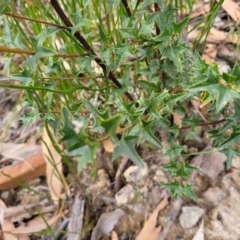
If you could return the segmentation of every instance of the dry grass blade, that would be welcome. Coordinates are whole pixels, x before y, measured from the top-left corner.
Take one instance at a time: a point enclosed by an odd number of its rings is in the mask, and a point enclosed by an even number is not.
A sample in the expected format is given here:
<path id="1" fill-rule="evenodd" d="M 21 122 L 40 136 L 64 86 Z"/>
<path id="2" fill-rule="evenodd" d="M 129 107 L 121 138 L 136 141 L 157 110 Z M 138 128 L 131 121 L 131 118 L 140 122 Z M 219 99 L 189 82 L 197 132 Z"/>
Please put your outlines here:
<path id="1" fill-rule="evenodd" d="M 70 195 L 70 191 L 67 183 L 66 182 L 65 178 L 62 173 L 62 164 L 61 159 L 62 159 L 58 152 L 56 151 L 50 139 L 46 130 L 47 129 L 44 129 L 42 138 L 44 143 L 43 145 L 42 143 L 43 151 L 46 163 L 46 171 L 47 181 L 49 188 L 52 200 L 56 203 L 61 199 L 61 194 L 63 189 L 65 189 L 68 195 Z"/>

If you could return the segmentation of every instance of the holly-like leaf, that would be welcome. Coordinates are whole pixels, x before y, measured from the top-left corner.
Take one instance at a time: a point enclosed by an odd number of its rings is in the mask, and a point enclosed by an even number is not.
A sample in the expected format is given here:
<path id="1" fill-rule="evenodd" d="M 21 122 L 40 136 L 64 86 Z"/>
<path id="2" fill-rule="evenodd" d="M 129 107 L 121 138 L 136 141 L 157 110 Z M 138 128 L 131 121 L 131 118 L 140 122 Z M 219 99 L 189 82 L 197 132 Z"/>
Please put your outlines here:
<path id="1" fill-rule="evenodd" d="M 152 132 L 152 129 L 151 129 L 154 122 L 153 120 L 149 121 L 142 121 L 142 123 L 141 124 L 137 124 L 130 132 L 130 135 L 137 135 L 139 137 L 138 144 L 142 143 L 143 142 L 147 141 L 151 143 L 155 146 L 159 148 L 162 148 L 162 144 L 160 142 Z"/>
<path id="2" fill-rule="evenodd" d="M 174 160 L 171 160 L 169 164 L 165 166 L 161 167 L 164 168 L 162 169 L 168 172 L 172 175 L 174 175 L 177 170 L 179 169 L 178 164 L 178 162 Z"/>
<path id="3" fill-rule="evenodd" d="M 90 144 L 76 149 L 67 153 L 66 155 L 69 156 L 74 156 L 78 163 L 78 168 L 77 166 L 78 172 L 82 170 L 87 163 L 90 163 L 94 165 L 95 161 L 95 158 L 98 147 L 98 144 Z"/>
<path id="4" fill-rule="evenodd" d="M 186 18 L 181 21 L 182 22 L 177 23 L 173 22 L 173 28 L 175 32 L 176 33 L 177 33 L 181 36 L 183 32 L 183 29 L 185 29 L 189 21 L 189 18 Z"/>
<path id="5" fill-rule="evenodd" d="M 181 57 L 183 52 L 185 48 L 182 44 L 180 45 L 179 45 L 176 43 L 173 45 L 165 48 L 162 54 L 162 59 L 169 59 L 173 62 L 175 66 L 178 70 L 180 72 L 182 72 L 183 68 L 182 58 Z"/>
<path id="6" fill-rule="evenodd" d="M 87 141 L 87 138 L 79 136 L 77 134 L 74 129 L 75 127 L 72 122 L 71 116 L 67 108 L 63 106 L 62 111 L 62 116 L 64 121 L 64 125 L 62 129 L 63 136 L 61 140 L 62 141 L 64 141 L 66 145 L 68 151 L 72 151 L 78 148 L 80 148 L 84 146 L 86 141 Z M 84 129 L 80 129 L 83 131 L 84 131 Z M 83 128 L 85 127 L 87 126 L 83 126 Z"/>
<path id="7" fill-rule="evenodd" d="M 29 71 L 25 66 L 24 69 L 21 73 L 22 74 L 17 74 L 11 75 L 12 78 L 17 80 L 21 82 L 22 83 L 24 84 L 22 85 L 28 86 L 30 85 L 32 78 L 32 77 Z"/>
<path id="8" fill-rule="evenodd" d="M 227 86 L 225 86 L 218 82 L 218 78 L 217 74 L 213 68 L 212 71 L 209 71 L 208 79 L 209 80 L 202 83 L 193 86 L 188 89 L 191 92 L 207 92 L 210 94 L 210 98 L 208 98 L 208 102 L 211 100 L 216 102 L 216 111 L 218 112 L 222 110 L 227 104 L 235 98 L 240 98 L 240 94 L 236 91 L 233 90 Z"/>
<path id="9" fill-rule="evenodd" d="M 116 47 L 116 56 L 113 63 L 113 69 L 116 70 L 121 66 L 124 61 L 126 57 L 133 57 L 135 56 L 131 53 L 129 45 L 122 45 L 124 46 L 120 46 Z"/>
<path id="10" fill-rule="evenodd" d="M 24 116 L 19 119 L 21 120 L 23 124 L 22 129 L 22 133 L 20 134 L 23 134 L 26 129 L 27 128 L 29 124 L 35 124 L 38 119 L 40 118 L 40 113 L 36 110 L 38 109 L 32 109 L 32 111 L 28 113 L 24 113 Z"/>
<path id="11" fill-rule="evenodd" d="M 231 120 L 235 123 L 233 124 L 237 124 L 240 119 L 240 106 L 236 100 L 234 102 L 234 114 L 228 117 L 227 119 Z"/>
<path id="12" fill-rule="evenodd" d="M 235 155 L 239 154 L 239 152 L 230 147 L 228 148 L 226 148 L 219 151 L 223 153 L 226 155 L 227 159 L 226 163 L 227 167 L 227 169 L 230 169 L 232 164 L 232 160 L 234 156 Z"/>
<path id="13" fill-rule="evenodd" d="M 194 193 L 192 189 L 192 185 L 191 184 L 187 184 L 183 187 L 182 194 L 188 197 L 197 202 L 198 202 L 198 198 L 197 197 Z"/>
<path id="14" fill-rule="evenodd" d="M 180 183 L 180 182 L 175 179 L 174 182 L 168 183 L 161 183 L 161 185 L 162 185 L 170 190 L 170 191 L 173 196 L 174 197 L 178 198 L 182 196 L 182 189 L 183 189 Z"/>
<path id="15" fill-rule="evenodd" d="M 103 112 L 98 111 L 90 102 L 87 102 L 87 104 L 93 114 L 96 121 L 95 124 L 97 123 L 97 125 L 102 127 L 109 135 L 111 139 L 115 142 L 119 141 L 118 140 L 117 135 L 116 137 L 117 131 L 117 130 L 122 120 L 122 114 L 117 114 L 113 116 L 110 116 L 109 110 L 107 110 Z"/>
<path id="16" fill-rule="evenodd" d="M 37 68 L 37 62 L 40 58 L 53 56 L 55 53 L 55 51 L 51 49 L 43 47 L 44 46 L 39 46 L 36 48 L 36 52 L 35 55 L 27 59 L 25 63 L 30 67 L 33 72 L 35 72 Z"/>
<path id="17" fill-rule="evenodd" d="M 137 142 L 139 137 L 135 136 L 127 135 L 129 136 L 123 136 L 120 141 L 116 144 L 112 157 L 113 160 L 121 156 L 129 157 L 128 158 L 133 161 L 133 163 L 142 168 L 143 167 L 144 167 L 142 160 L 138 154 L 135 149 L 135 145 Z"/>
<path id="18" fill-rule="evenodd" d="M 185 163 L 183 162 L 181 163 L 180 164 L 178 170 L 175 172 L 176 176 L 187 177 L 189 177 L 189 174 L 185 168 Z"/>
<path id="19" fill-rule="evenodd" d="M 163 31 L 162 30 L 161 34 L 153 38 L 152 40 L 158 42 L 168 42 L 170 44 L 172 40 L 172 33 L 165 27 Z"/>
<path id="20" fill-rule="evenodd" d="M 220 144 L 219 147 L 220 148 L 225 148 L 229 147 L 233 144 L 240 144 L 240 129 L 237 127 L 233 125 L 232 128 L 232 133 L 228 139 Z"/>
<path id="21" fill-rule="evenodd" d="M 6 10 L 7 12 L 7 8 L 10 4 L 11 0 L 1 0 L 0 7 L 0 12 L 1 16 Z"/>
<path id="22" fill-rule="evenodd" d="M 173 143 L 173 145 L 167 149 L 167 150 L 164 155 L 165 156 L 170 156 L 168 157 L 175 158 L 177 156 L 181 156 L 181 152 L 185 150 L 185 147 L 178 144 L 180 143 L 177 142 L 175 143 Z"/>

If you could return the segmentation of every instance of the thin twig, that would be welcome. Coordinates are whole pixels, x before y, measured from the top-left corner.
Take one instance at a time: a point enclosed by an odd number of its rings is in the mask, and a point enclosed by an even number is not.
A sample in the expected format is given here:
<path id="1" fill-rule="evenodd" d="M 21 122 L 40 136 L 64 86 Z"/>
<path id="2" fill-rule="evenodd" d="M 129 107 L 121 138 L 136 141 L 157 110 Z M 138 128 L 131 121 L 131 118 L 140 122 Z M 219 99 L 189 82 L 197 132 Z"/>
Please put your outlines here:
<path id="1" fill-rule="evenodd" d="M 126 0 L 122 0 L 122 4 L 123 4 L 129 18 L 131 18 L 132 14 L 128 4 Z"/>
<path id="2" fill-rule="evenodd" d="M 30 50 L 26 50 L 17 48 L 8 48 L 10 47 L 0 45 L 0 52 L 8 53 L 21 54 L 30 55 L 34 55 L 37 53 L 35 52 Z M 87 52 L 82 54 L 54 54 L 53 57 L 70 58 L 74 58 L 84 56 L 88 56 Z"/>
<path id="3" fill-rule="evenodd" d="M 115 178 L 114 191 L 117 192 L 120 190 L 121 179 L 121 175 L 123 171 L 126 167 L 129 160 L 127 157 L 123 157 L 121 160 L 121 162 L 115 175 Z"/>
<path id="4" fill-rule="evenodd" d="M 62 25 L 56 24 L 49 22 L 48 22 L 41 20 L 36 19 L 23 16 L 19 15 L 20 14 L 5 13 L 4 14 L 13 18 L 21 19 L 26 20 L 28 20 L 32 22 L 35 22 L 47 25 L 54 26 L 59 28 L 68 30 L 68 27 Z"/>
<path id="5" fill-rule="evenodd" d="M 225 119 L 221 119 L 221 120 L 210 122 L 201 123 L 196 126 L 205 126 L 217 124 L 222 123 L 226 121 Z M 191 126 L 184 126 L 180 128 L 180 130 L 187 129 L 191 128 Z"/>

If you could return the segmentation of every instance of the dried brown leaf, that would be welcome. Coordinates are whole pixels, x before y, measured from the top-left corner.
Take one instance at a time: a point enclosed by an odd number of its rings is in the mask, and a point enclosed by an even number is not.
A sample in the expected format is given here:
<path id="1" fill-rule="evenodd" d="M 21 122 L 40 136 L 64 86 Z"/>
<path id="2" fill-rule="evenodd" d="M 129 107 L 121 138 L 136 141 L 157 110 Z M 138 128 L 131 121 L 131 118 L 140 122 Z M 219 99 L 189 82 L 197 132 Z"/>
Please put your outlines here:
<path id="1" fill-rule="evenodd" d="M 114 149 L 114 145 L 110 138 L 107 138 L 107 139 L 103 141 L 103 146 L 106 152 L 112 153 Z"/>
<path id="2" fill-rule="evenodd" d="M 11 231 L 12 234 L 17 234 L 26 235 L 24 236 L 32 235 L 33 232 L 38 232 L 42 231 L 46 229 L 50 226 L 52 227 L 57 221 L 59 217 L 59 215 L 56 215 L 50 218 L 49 218 L 47 214 L 45 215 L 43 214 L 42 216 L 38 216 L 29 221 L 26 225 L 23 225 Z"/>
<path id="3" fill-rule="evenodd" d="M 175 111 L 173 114 L 173 118 L 174 124 L 176 124 L 180 129 L 182 126 L 182 117 L 179 115 L 181 114 L 179 114 Z"/>
<path id="4" fill-rule="evenodd" d="M 18 186 L 18 182 L 27 182 L 40 176 L 45 175 L 46 170 L 46 166 L 43 154 L 42 153 L 38 153 L 38 154 L 29 158 L 25 161 L 17 164 L 8 166 L 0 170 L 0 190 L 5 190 L 13 188 L 17 186 Z"/>
<path id="5" fill-rule="evenodd" d="M 214 44 L 206 44 L 205 46 L 204 53 L 202 55 L 202 59 L 206 61 L 208 63 L 210 63 L 214 61 L 216 57 L 217 53 L 217 46 Z"/>
<path id="6" fill-rule="evenodd" d="M 232 0 L 224 0 L 222 6 L 222 7 L 228 14 L 233 20 L 239 24 L 240 18 L 240 9 L 237 3 Z"/>
<path id="7" fill-rule="evenodd" d="M 7 208 L 4 202 L 0 199 L 0 203 L 1 221 L 1 228 L 2 232 L 0 234 L 0 239 L 9 240 L 29 240 L 29 237 L 18 237 L 11 234 L 12 232 L 15 228 L 14 224 L 10 221 L 5 219 L 2 219 L 4 214 L 4 210 L 7 209 Z"/>

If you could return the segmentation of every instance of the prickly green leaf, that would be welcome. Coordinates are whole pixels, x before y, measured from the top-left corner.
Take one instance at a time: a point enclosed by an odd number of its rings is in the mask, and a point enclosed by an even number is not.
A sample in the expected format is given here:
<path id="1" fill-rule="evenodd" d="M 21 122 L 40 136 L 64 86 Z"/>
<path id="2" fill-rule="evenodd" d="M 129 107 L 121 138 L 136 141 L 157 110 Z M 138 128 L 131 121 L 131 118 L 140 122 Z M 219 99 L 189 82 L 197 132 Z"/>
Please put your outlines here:
<path id="1" fill-rule="evenodd" d="M 165 48 L 162 54 L 162 59 L 170 59 L 174 64 L 180 72 L 181 72 L 183 68 L 182 63 L 181 54 L 183 50 L 183 47 L 181 46 L 170 46 L 166 48 Z"/>
<path id="2" fill-rule="evenodd" d="M 198 198 L 197 197 L 194 193 L 192 189 L 192 185 L 188 184 L 187 184 L 183 187 L 182 194 L 188 197 L 197 202 L 198 202 Z"/>
<path id="3" fill-rule="evenodd" d="M 43 47 L 44 46 L 38 46 L 36 50 L 36 51 L 35 55 L 27 59 L 25 63 L 26 64 L 30 67 L 33 72 L 35 72 L 37 68 L 37 62 L 40 58 L 53 56 L 55 53 L 55 51 L 51 49 Z"/>
<path id="4" fill-rule="evenodd" d="M 92 67 L 92 61 L 96 58 L 93 56 L 90 56 L 86 57 L 80 60 L 79 65 L 80 69 L 84 70 L 82 71 L 87 73 L 90 74 L 94 74 L 94 71 Z"/>
<path id="5" fill-rule="evenodd" d="M 178 169 L 178 165 L 177 161 L 173 160 L 171 160 L 169 164 L 165 166 L 161 167 L 164 168 L 162 169 L 168 172 L 172 175 L 175 174 L 175 173 Z"/>
<path id="6" fill-rule="evenodd" d="M 226 166 L 227 164 L 227 169 L 230 169 L 232 164 L 232 160 L 234 156 L 235 155 L 239 154 L 239 152 L 230 147 L 228 148 L 226 148 L 219 151 L 223 153 L 226 155 L 227 159 Z"/>
<path id="7" fill-rule="evenodd" d="M 122 34 L 123 38 L 136 37 L 137 37 L 138 31 L 137 29 L 131 28 L 123 28 L 119 29 L 119 30 L 121 34 Z"/>
<path id="8" fill-rule="evenodd" d="M 28 69 L 25 67 L 23 71 L 22 70 L 21 74 L 12 75 L 11 77 L 14 79 L 15 79 L 21 82 L 22 83 L 24 84 L 22 85 L 28 86 L 30 85 L 32 78 L 32 77 Z"/>
<path id="9" fill-rule="evenodd" d="M 142 167 L 144 166 L 142 160 L 138 154 L 135 149 L 135 145 L 137 142 L 139 137 L 135 136 L 127 135 L 129 136 L 122 136 L 121 140 L 116 144 L 112 157 L 113 160 L 117 159 L 118 157 L 123 156 L 127 157 L 135 164 L 140 167 Z"/>
<path id="10" fill-rule="evenodd" d="M 237 124 L 240 119 L 240 106 L 236 100 L 234 102 L 234 114 L 228 117 L 227 119 L 233 121 L 235 125 L 236 124 Z"/>
<path id="11" fill-rule="evenodd" d="M 162 30 L 161 34 L 153 38 L 154 41 L 159 42 L 166 42 L 170 44 L 172 41 L 172 33 L 165 27 L 163 31 Z"/>
<path id="12" fill-rule="evenodd" d="M 209 83 L 211 82 L 206 82 L 192 87 L 190 88 L 189 89 L 190 92 L 207 92 L 210 94 L 211 100 L 216 101 L 216 111 L 219 112 L 232 100 L 233 100 L 236 98 L 240 98 L 240 94 L 237 92 L 227 87 L 220 84 L 221 83 L 213 84 Z M 208 101 L 210 100 L 209 98 Z"/>
<path id="13" fill-rule="evenodd" d="M 178 144 L 180 143 L 177 142 L 175 143 L 173 143 L 173 145 L 167 149 L 166 153 L 163 155 L 168 156 L 172 158 L 175 158 L 177 156 L 181 156 L 181 152 L 184 151 L 185 147 Z"/>
<path id="14" fill-rule="evenodd" d="M 92 144 L 90 145 L 85 145 L 81 147 L 67 153 L 66 155 L 69 156 L 75 156 L 75 158 L 78 163 L 78 164 L 77 168 L 78 172 L 82 170 L 87 163 L 95 164 L 95 157 L 98 147 L 98 145 L 96 144 Z"/>
<path id="15" fill-rule="evenodd" d="M 98 111 L 90 102 L 87 102 L 87 104 L 91 110 L 91 111 L 93 114 L 97 124 L 97 126 L 101 126 L 109 135 L 112 140 L 112 141 L 117 142 L 118 140 L 117 135 L 116 137 L 117 131 L 117 130 L 122 120 L 122 114 L 118 114 L 111 116 L 110 115 L 109 110 L 107 110 L 103 112 Z"/>
<path id="16" fill-rule="evenodd" d="M 162 185 L 170 190 L 170 191 L 173 196 L 174 197 L 178 198 L 182 196 L 182 189 L 183 189 L 180 183 L 180 182 L 175 179 L 174 182 L 166 183 L 161 183 L 161 185 Z"/>
<path id="17" fill-rule="evenodd" d="M 64 122 L 64 124 L 62 130 L 63 137 L 62 137 L 61 141 L 64 141 L 67 147 L 67 150 L 70 151 L 76 149 L 85 145 L 84 141 L 79 139 L 77 135 L 74 130 L 75 126 L 72 124 L 72 120 L 69 112 L 67 108 L 63 106 L 62 111 L 62 115 Z"/>
<path id="18" fill-rule="evenodd" d="M 135 135 L 139 136 L 138 144 L 142 143 L 143 142 L 147 141 L 151 143 L 155 146 L 159 148 L 162 148 L 162 146 L 160 142 L 154 135 L 152 132 L 152 130 L 153 120 L 149 121 L 142 121 L 141 124 L 136 125 L 130 132 L 129 134 L 131 135 Z"/>
<path id="19" fill-rule="evenodd" d="M 232 133 L 228 139 L 220 144 L 219 147 L 220 148 L 225 148 L 229 147 L 233 144 L 240 144 L 240 129 L 237 127 L 233 125 L 232 128 Z"/>
<path id="20" fill-rule="evenodd" d="M 197 170 L 198 170 L 198 168 L 191 166 L 188 162 L 184 162 L 186 172 L 188 173 L 186 174 L 190 174 L 192 171 Z"/>
<path id="21" fill-rule="evenodd" d="M 175 32 L 176 33 L 180 35 L 181 36 L 183 32 L 184 28 L 185 30 L 189 21 L 189 18 L 188 17 L 184 19 L 180 22 L 178 23 L 173 22 L 173 28 Z"/>
<path id="22" fill-rule="evenodd" d="M 130 49 L 128 45 L 124 46 L 125 45 L 121 46 L 118 46 L 116 49 L 116 56 L 113 64 L 114 68 L 114 70 L 116 70 L 122 65 L 124 60 L 125 60 L 126 57 L 134 57 L 134 56 L 130 51 Z"/>
<path id="23" fill-rule="evenodd" d="M 117 135 L 116 137 L 117 131 L 117 130 L 122 120 L 122 116 L 121 114 L 117 114 L 107 119 L 99 118 L 98 119 L 100 123 L 100 124 L 107 132 L 112 140 L 112 141 L 117 142 L 118 140 Z"/>
<path id="24" fill-rule="evenodd" d="M 185 168 L 185 164 L 184 163 L 180 163 L 177 171 L 175 172 L 176 176 L 185 177 L 189 177 L 189 175 L 186 170 Z"/>
<path id="25" fill-rule="evenodd" d="M 28 124 L 35 124 L 38 119 L 40 118 L 40 114 L 36 109 L 32 109 L 32 111 L 28 113 L 24 113 L 24 116 L 19 119 L 21 120 L 23 124 L 22 128 L 22 132 L 21 133 L 23 134 L 28 126 L 30 125 Z"/>
<path id="26" fill-rule="evenodd" d="M 1 16 L 6 10 L 7 12 L 7 8 L 10 4 L 11 0 L 2 0 L 0 4 L 0 12 Z"/>

